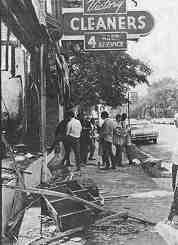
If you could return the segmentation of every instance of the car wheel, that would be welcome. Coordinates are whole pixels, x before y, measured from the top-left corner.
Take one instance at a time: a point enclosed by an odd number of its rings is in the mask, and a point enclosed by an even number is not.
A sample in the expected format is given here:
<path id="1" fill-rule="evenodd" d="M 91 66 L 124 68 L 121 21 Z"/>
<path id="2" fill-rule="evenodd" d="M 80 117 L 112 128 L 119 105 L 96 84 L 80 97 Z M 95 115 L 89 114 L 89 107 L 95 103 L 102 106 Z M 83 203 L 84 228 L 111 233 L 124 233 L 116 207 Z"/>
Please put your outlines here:
<path id="1" fill-rule="evenodd" d="M 156 144 L 157 143 L 157 139 L 153 139 L 153 143 Z"/>

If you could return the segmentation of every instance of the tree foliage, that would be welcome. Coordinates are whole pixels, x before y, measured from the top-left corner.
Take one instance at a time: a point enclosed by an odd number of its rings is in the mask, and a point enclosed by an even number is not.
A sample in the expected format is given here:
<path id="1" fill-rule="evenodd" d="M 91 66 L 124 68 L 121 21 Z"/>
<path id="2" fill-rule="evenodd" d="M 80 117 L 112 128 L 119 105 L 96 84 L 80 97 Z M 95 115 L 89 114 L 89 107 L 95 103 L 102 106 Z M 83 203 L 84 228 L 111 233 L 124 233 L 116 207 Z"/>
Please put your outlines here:
<path id="1" fill-rule="evenodd" d="M 125 100 L 125 95 L 129 87 L 134 87 L 138 84 L 143 83 L 148 83 L 147 76 L 151 74 L 151 69 L 141 61 L 137 59 L 133 59 L 128 53 L 121 51 L 87 52 L 83 52 L 80 48 L 77 43 L 77 46 L 73 45 L 67 47 L 64 52 L 68 59 L 70 70 L 71 93 L 72 97 L 71 99 L 73 104 L 88 105 L 88 106 L 97 104 L 102 102 L 112 106 L 116 106 L 122 104 Z"/>
<path id="2" fill-rule="evenodd" d="M 147 96 L 143 99 L 142 100 L 135 109 L 134 114 L 136 115 L 143 114 L 143 117 L 147 112 L 149 113 L 151 117 L 169 117 L 173 116 L 176 109 L 178 109 L 178 81 L 174 80 L 170 78 L 165 78 L 161 80 L 158 80 L 160 81 L 154 83 L 149 87 Z"/>

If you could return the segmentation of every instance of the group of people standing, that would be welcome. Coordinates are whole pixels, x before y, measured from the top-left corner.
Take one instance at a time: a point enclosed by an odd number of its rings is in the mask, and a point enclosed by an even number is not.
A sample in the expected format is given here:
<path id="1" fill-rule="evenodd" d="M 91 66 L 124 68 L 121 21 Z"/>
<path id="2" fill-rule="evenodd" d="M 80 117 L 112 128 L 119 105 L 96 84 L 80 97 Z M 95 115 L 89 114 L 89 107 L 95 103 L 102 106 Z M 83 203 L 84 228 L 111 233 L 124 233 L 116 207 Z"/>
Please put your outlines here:
<path id="1" fill-rule="evenodd" d="M 122 166 L 122 158 L 123 152 L 125 152 L 129 161 L 129 164 L 132 164 L 132 160 L 130 156 L 129 146 L 131 142 L 130 137 L 130 132 L 128 126 L 126 123 L 127 114 L 125 113 L 116 115 L 116 121 L 113 121 L 109 116 L 108 112 L 104 111 L 101 114 L 101 118 L 103 119 L 103 123 L 99 133 L 99 143 L 102 150 L 101 149 L 102 155 L 102 160 L 104 167 L 102 169 L 106 170 L 110 168 L 114 169 L 118 166 Z M 114 145 L 116 149 L 116 153 L 114 156 L 113 151 L 113 145 Z"/>
<path id="2" fill-rule="evenodd" d="M 63 143 L 65 153 L 61 164 L 67 166 L 71 166 L 70 157 L 71 150 L 73 150 L 75 156 L 76 164 L 76 171 L 80 170 L 81 165 L 85 165 L 87 162 L 88 157 L 88 153 L 90 153 L 89 159 L 92 161 L 95 150 L 95 125 L 93 117 L 91 120 L 90 120 L 83 115 L 85 114 L 80 114 L 76 117 L 75 118 L 75 113 L 73 111 L 69 111 L 65 113 L 64 118 L 58 125 L 55 132 L 55 139 L 51 149 L 52 150 L 57 146 L 59 145 L 59 141 Z"/>
<path id="3" fill-rule="evenodd" d="M 118 114 L 116 116 L 116 121 L 110 118 L 108 112 L 104 111 L 100 114 L 103 121 L 102 125 L 96 125 L 94 117 L 90 119 L 83 115 L 85 114 L 79 114 L 76 118 L 73 111 L 69 111 L 65 114 L 64 118 L 58 125 L 55 132 L 55 140 L 51 148 L 51 151 L 60 142 L 62 142 L 64 147 L 65 154 L 62 160 L 62 165 L 71 166 L 70 157 L 70 153 L 72 149 L 75 155 L 76 165 L 76 171 L 80 171 L 81 165 L 85 166 L 88 160 L 95 160 L 94 158 L 96 139 L 98 139 L 99 147 L 98 156 L 100 156 L 102 160 L 97 159 L 99 161 L 98 165 L 102 165 L 101 169 L 106 170 L 110 168 L 114 169 L 118 166 L 122 166 L 122 158 L 123 152 L 125 152 L 131 165 L 132 163 L 129 152 L 129 129 L 126 123 L 127 114 L 123 113 L 122 115 Z M 116 149 L 116 155 L 113 154 L 113 144 Z"/>

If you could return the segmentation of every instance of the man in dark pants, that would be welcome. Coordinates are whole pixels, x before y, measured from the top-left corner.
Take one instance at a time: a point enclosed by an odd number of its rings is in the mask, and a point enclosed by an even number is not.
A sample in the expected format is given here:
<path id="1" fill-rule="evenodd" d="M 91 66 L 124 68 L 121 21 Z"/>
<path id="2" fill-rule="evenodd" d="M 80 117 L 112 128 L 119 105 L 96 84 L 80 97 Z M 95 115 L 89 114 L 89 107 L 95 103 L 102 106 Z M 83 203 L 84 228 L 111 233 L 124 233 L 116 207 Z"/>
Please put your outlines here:
<path id="1" fill-rule="evenodd" d="M 69 121 L 67 125 L 66 140 L 67 144 L 66 155 L 67 153 L 67 158 L 68 160 L 70 155 L 71 149 L 73 149 L 75 155 L 76 165 L 77 166 L 76 171 L 79 171 L 80 169 L 80 139 L 82 128 L 80 121 L 74 117 L 74 113 L 75 112 L 71 111 L 68 113 Z"/>
<path id="2" fill-rule="evenodd" d="M 172 167 L 172 186 L 174 192 L 176 185 L 177 174 L 178 170 L 178 162 L 177 164 L 173 164 Z"/>
<path id="3" fill-rule="evenodd" d="M 177 175 L 178 171 L 178 147 L 176 147 L 174 151 L 172 159 L 173 163 L 172 168 L 172 186 L 174 193 L 174 197 L 171 207 L 170 212 L 168 216 L 168 223 L 171 223 L 175 215 L 178 215 L 178 173 Z"/>
<path id="4" fill-rule="evenodd" d="M 101 129 L 101 136 L 103 152 L 103 159 L 105 166 L 106 167 L 101 169 L 105 170 L 109 169 L 110 165 L 110 160 L 108 159 L 111 159 L 111 163 L 112 169 L 115 169 L 115 165 L 114 156 L 112 151 L 113 133 L 114 127 L 114 123 L 109 117 L 109 116 L 108 112 L 104 111 L 101 113 L 101 117 L 104 121 L 104 122 Z"/>
<path id="5" fill-rule="evenodd" d="M 122 129 L 121 120 L 121 116 L 122 115 L 118 114 L 116 116 L 116 126 L 114 130 L 113 137 L 113 144 L 115 145 L 116 149 L 115 162 L 116 160 L 117 166 L 122 166 L 122 157 L 123 149 L 124 139 Z"/>
<path id="6" fill-rule="evenodd" d="M 95 158 L 93 158 L 95 151 L 95 140 L 96 128 L 95 119 L 93 118 L 92 117 L 90 121 L 91 125 L 90 138 L 89 149 L 90 156 L 89 154 L 89 160 L 95 160 Z"/>
<path id="7" fill-rule="evenodd" d="M 50 149 L 50 153 L 54 148 L 56 153 L 58 151 L 59 143 L 62 142 L 64 147 L 64 151 L 65 151 L 64 157 L 61 163 L 63 166 L 66 160 L 66 165 L 70 166 L 70 161 L 69 157 L 67 153 L 67 145 L 66 138 L 67 124 L 69 120 L 68 114 L 66 113 L 65 112 L 64 118 L 57 126 L 56 130 L 55 131 L 55 138 L 53 143 Z"/>
<path id="8" fill-rule="evenodd" d="M 79 120 L 82 126 L 82 129 L 80 139 L 80 152 L 81 160 L 82 164 L 86 165 L 87 163 L 89 150 L 90 140 L 90 134 L 92 127 L 91 129 L 91 124 L 89 120 L 82 114 L 81 113 L 78 117 Z"/>

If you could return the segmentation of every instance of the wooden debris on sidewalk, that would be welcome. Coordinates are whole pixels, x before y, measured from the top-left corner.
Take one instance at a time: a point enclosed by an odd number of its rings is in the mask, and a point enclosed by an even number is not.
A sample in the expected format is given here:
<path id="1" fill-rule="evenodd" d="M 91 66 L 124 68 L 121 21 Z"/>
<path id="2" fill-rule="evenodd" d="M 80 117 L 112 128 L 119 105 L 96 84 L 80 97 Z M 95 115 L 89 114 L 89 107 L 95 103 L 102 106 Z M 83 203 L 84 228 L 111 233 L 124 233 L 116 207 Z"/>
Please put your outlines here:
<path id="1" fill-rule="evenodd" d="M 100 212 L 102 208 L 98 205 L 100 204 L 99 197 L 91 187 L 92 186 L 88 186 L 83 187 L 77 180 L 73 180 L 69 181 L 65 181 L 61 182 L 56 181 L 53 185 L 48 185 L 43 188 L 45 189 L 52 190 L 52 191 L 65 193 L 66 194 L 71 195 L 72 198 L 69 200 L 68 198 L 62 197 L 61 198 L 47 195 L 43 198 L 42 207 L 42 214 L 51 216 L 55 217 L 56 223 L 60 231 L 65 231 L 77 227 L 81 226 L 85 226 L 93 222 L 98 212 Z M 92 204 L 94 205 L 87 205 Z"/>
<path id="2" fill-rule="evenodd" d="M 27 193 L 27 192 L 42 197 L 42 214 L 45 215 L 52 216 L 56 222 L 58 229 L 63 232 L 64 231 L 74 228 L 74 227 L 85 226 L 93 222 L 97 216 L 101 212 L 107 212 L 104 208 L 100 206 L 100 198 L 95 188 L 95 185 L 92 189 L 91 183 L 91 179 L 88 183 L 88 188 L 85 180 L 84 186 L 76 180 L 66 181 L 60 181 L 56 180 L 54 183 L 48 184 L 44 184 L 42 188 L 25 188 L 25 189 L 7 185 L 2 185 L 5 187 L 15 189 L 19 191 Z"/>
<path id="3" fill-rule="evenodd" d="M 7 186 L 11 184 L 14 188 L 14 191 L 12 192 L 7 191 L 7 189 L 2 188 L 3 192 L 2 199 L 2 214 L 3 218 L 2 229 L 2 237 L 7 237 L 13 240 L 15 239 L 16 240 L 18 236 L 21 224 L 24 214 L 25 211 L 21 212 L 24 208 L 25 207 L 26 193 L 17 190 L 16 187 L 21 189 L 25 189 L 24 178 L 23 173 L 18 166 L 18 162 L 15 156 L 12 148 L 7 141 L 5 135 L 1 134 L 1 139 L 9 153 L 11 161 L 9 164 L 8 168 L 10 168 L 13 173 L 15 177 L 14 180 L 16 181 L 11 181 L 6 184 Z M 20 162 L 24 162 L 26 158 L 22 158 Z"/>

